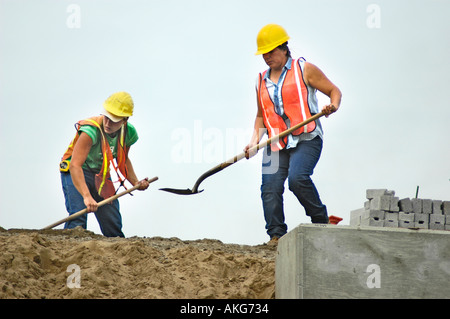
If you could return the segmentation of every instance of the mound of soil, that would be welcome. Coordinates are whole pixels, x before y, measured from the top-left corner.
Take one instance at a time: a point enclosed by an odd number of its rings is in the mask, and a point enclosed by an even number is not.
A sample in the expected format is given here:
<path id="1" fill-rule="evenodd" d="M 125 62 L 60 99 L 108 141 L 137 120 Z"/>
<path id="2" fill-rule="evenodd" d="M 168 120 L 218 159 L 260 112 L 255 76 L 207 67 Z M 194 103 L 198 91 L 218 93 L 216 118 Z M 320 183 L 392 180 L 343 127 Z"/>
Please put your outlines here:
<path id="1" fill-rule="evenodd" d="M 253 246 L 225 244 L 217 240 L 209 239 L 190 241 L 183 241 L 177 238 L 145 237 L 109 238 L 78 228 L 70 230 L 46 230 L 6 229 L 0 228 L 0 298 L 59 299 L 74 299 L 91 298 L 98 299 L 113 298 L 126 299 L 135 298 L 158 299 L 269 299 L 274 298 L 274 274 L 276 249 L 266 245 Z"/>

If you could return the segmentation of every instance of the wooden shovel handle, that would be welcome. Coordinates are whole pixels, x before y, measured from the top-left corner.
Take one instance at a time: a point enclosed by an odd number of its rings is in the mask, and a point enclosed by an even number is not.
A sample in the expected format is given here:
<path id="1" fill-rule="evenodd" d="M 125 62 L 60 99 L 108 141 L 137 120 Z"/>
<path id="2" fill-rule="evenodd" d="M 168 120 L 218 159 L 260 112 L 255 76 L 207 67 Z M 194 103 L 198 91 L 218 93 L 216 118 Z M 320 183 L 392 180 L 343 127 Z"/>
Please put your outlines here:
<path id="1" fill-rule="evenodd" d="M 270 138 L 265 141 L 258 144 L 249 149 L 248 152 L 252 152 L 257 151 L 265 147 L 275 141 L 288 135 L 303 126 L 311 122 L 316 120 L 325 115 L 325 113 L 321 112 L 316 114 L 308 119 L 290 128 L 277 135 Z M 216 173 L 237 162 L 242 159 L 246 156 L 246 152 L 242 152 L 226 161 L 217 165 L 206 172 L 199 177 L 196 182 L 192 190 L 193 194 L 198 192 L 198 188 L 201 182 L 208 177 Z"/>
<path id="2" fill-rule="evenodd" d="M 98 207 L 100 207 L 106 204 L 110 203 L 116 199 L 122 196 L 132 192 L 140 187 L 140 183 L 137 183 L 136 185 L 129 189 L 117 194 L 110 197 L 98 203 Z M 86 208 L 83 209 L 67 217 L 48 226 L 42 229 L 45 230 L 50 229 L 55 227 L 65 222 L 76 218 L 84 214 L 88 213 Z M 149 178 L 148 182 L 151 183 L 159 179 L 157 178 L 159 177 L 154 177 L 150 179 Z"/>
<path id="3" fill-rule="evenodd" d="M 284 131 L 277 135 L 273 136 L 265 141 L 258 144 L 252 147 L 248 150 L 248 153 L 252 152 L 257 151 L 264 148 L 270 144 L 274 141 L 278 140 L 290 134 L 296 130 L 310 123 L 311 122 L 316 120 L 325 115 L 325 113 L 321 112 L 311 116 L 311 117 L 304 121 Z M 247 152 L 243 152 L 243 153 L 237 155 L 220 165 L 225 165 L 225 163 L 230 163 L 224 167 L 226 167 L 240 160 L 245 157 L 246 153 Z"/>

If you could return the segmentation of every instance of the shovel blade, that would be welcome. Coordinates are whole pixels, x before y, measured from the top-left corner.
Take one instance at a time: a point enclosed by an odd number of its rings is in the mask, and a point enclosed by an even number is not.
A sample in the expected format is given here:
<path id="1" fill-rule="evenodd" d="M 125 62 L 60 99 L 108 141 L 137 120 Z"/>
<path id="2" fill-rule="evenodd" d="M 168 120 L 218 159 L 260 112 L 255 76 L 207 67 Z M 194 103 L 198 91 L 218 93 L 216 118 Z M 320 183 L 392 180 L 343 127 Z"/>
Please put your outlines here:
<path id="1" fill-rule="evenodd" d="M 196 191 L 195 192 L 190 189 L 181 189 L 165 188 L 161 188 L 158 190 L 160 190 L 176 194 L 181 195 L 188 195 L 197 194 L 201 192 L 204 190 Z"/>

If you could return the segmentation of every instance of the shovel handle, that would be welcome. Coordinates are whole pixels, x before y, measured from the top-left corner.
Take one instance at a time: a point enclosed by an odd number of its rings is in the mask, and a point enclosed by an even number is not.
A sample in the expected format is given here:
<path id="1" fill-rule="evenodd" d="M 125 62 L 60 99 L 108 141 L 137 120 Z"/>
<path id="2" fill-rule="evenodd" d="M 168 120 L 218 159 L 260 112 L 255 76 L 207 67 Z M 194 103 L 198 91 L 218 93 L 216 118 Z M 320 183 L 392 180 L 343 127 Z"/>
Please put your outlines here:
<path id="1" fill-rule="evenodd" d="M 312 116 L 306 120 L 288 129 L 277 135 L 272 137 L 261 143 L 260 143 L 249 149 L 249 153 L 251 151 L 257 151 L 260 149 L 264 148 L 268 145 L 272 143 L 272 142 L 280 139 L 290 134 L 296 130 L 310 123 L 311 122 L 316 120 L 325 115 L 325 113 L 321 112 Z"/>
<path id="2" fill-rule="evenodd" d="M 135 186 L 120 193 L 112 196 L 98 203 L 98 207 L 100 207 L 106 204 L 110 203 L 116 199 L 122 196 L 132 192 L 140 187 L 140 183 L 137 183 Z M 88 213 L 87 208 L 85 208 L 67 217 L 48 226 L 41 230 L 45 230 L 53 228 L 65 222 L 76 218 L 84 214 Z M 150 179 L 149 178 L 148 182 L 151 183 L 159 179 L 157 178 L 159 177 L 154 177 Z"/>
<path id="3" fill-rule="evenodd" d="M 284 131 L 277 135 L 273 136 L 265 141 L 258 144 L 252 147 L 248 150 L 248 153 L 252 152 L 257 151 L 264 148 L 273 142 L 282 138 L 290 134 L 296 130 L 311 122 L 316 120 L 325 115 L 323 111 L 312 116 L 306 120 Z M 229 164 L 222 168 L 224 168 L 240 160 L 245 157 L 246 153 L 247 152 L 243 152 L 243 153 L 237 155 L 225 162 L 226 163 L 220 164 L 222 165 Z"/>
<path id="4" fill-rule="evenodd" d="M 273 142 L 288 135 L 303 126 L 311 122 L 316 120 L 325 115 L 326 113 L 320 112 L 311 117 L 304 121 L 288 129 L 277 135 L 270 138 L 265 141 L 258 144 L 249 149 L 248 152 L 252 152 L 257 151 L 267 146 Z M 239 154 L 222 163 L 217 165 L 206 172 L 199 177 L 192 189 L 193 194 L 198 192 L 198 188 L 201 182 L 208 177 L 220 171 L 246 157 L 246 151 Z"/>

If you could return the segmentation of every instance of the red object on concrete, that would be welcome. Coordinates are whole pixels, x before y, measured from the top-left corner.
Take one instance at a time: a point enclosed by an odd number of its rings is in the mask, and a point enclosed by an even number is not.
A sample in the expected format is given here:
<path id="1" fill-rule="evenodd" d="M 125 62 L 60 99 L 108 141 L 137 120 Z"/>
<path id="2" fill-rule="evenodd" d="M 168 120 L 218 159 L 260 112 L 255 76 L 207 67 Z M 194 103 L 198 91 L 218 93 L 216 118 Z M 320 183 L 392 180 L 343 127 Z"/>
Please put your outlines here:
<path id="1" fill-rule="evenodd" d="M 344 220 L 342 218 L 332 215 L 330 216 L 329 217 L 329 222 L 330 224 L 334 224 L 337 225 L 340 221 Z"/>

